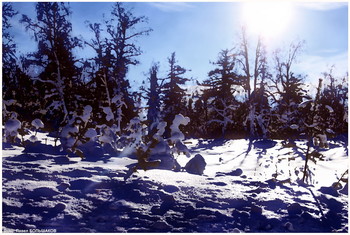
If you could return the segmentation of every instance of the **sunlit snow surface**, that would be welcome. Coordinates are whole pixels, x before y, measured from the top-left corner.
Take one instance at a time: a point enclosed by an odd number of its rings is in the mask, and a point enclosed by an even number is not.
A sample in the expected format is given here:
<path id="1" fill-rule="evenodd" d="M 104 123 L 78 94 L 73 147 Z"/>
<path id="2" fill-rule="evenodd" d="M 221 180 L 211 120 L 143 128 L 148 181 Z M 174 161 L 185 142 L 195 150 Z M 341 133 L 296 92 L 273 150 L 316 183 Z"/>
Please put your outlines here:
<path id="1" fill-rule="evenodd" d="M 306 148 L 305 141 L 297 141 L 298 148 L 283 148 L 280 141 L 265 141 L 231 140 L 227 141 L 190 139 L 183 142 L 190 148 L 191 155 L 200 154 L 205 158 L 207 165 L 203 175 L 195 175 L 184 172 L 176 172 L 165 170 L 140 170 L 124 181 L 129 166 L 137 160 L 115 155 L 99 159 L 90 156 L 89 160 L 82 160 L 78 157 L 68 157 L 53 146 L 54 139 L 38 132 L 37 136 L 43 144 L 38 147 L 24 152 L 24 148 L 3 143 L 3 232 L 29 231 L 42 231 L 52 229 L 57 232 L 319 232 L 348 232 L 348 197 L 344 190 L 337 191 L 330 186 L 339 179 L 348 167 L 347 148 L 347 140 L 330 141 L 330 149 L 322 150 L 324 161 L 309 164 L 314 174 L 308 186 L 300 183 L 304 163 L 303 152 Z M 190 160 L 186 155 L 175 156 L 182 167 Z"/>

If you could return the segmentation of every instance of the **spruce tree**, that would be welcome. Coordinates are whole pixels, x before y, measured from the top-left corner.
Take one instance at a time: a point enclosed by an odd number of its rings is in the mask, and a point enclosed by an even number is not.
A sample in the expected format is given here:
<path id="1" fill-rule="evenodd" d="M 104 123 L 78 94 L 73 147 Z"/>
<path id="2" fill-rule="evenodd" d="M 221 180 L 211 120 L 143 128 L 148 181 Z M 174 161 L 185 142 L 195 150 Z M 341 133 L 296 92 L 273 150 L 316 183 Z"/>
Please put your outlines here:
<path id="1" fill-rule="evenodd" d="M 143 16 L 139 17 L 135 16 L 130 10 L 126 9 L 122 3 L 115 3 L 111 11 L 111 17 L 104 21 L 103 25 L 96 23 L 89 23 L 89 27 L 94 34 L 94 38 L 90 41 L 84 42 L 95 50 L 96 55 L 92 60 L 94 68 L 92 72 L 92 81 L 96 87 L 95 93 L 103 96 L 102 102 L 95 104 L 95 106 L 102 106 L 118 116 L 113 119 L 121 120 L 120 125 L 125 127 L 130 120 L 136 115 L 134 101 L 130 92 L 130 84 L 126 76 L 130 66 L 140 63 L 136 58 L 143 53 L 141 49 L 135 44 L 135 40 L 142 36 L 147 35 L 151 32 L 150 28 L 138 30 L 139 25 L 147 22 L 147 18 Z M 103 34 L 107 36 L 104 37 L 100 36 Z"/>
<path id="2" fill-rule="evenodd" d="M 178 66 L 175 53 L 174 51 L 168 59 L 169 66 L 169 70 L 164 84 L 162 92 L 163 96 L 162 98 L 163 102 L 162 115 L 163 113 L 163 120 L 167 122 L 167 127 L 165 132 L 165 136 L 168 137 L 170 136 L 170 126 L 176 115 L 186 112 L 186 99 L 185 101 L 186 90 L 180 86 L 184 85 L 189 79 L 183 76 L 187 70 L 179 65 Z"/>
<path id="3" fill-rule="evenodd" d="M 233 95 L 237 86 L 241 85 L 241 78 L 235 71 L 236 61 L 231 51 L 226 49 L 227 50 L 223 50 L 219 53 L 219 57 L 217 61 L 212 63 L 218 67 L 208 73 L 209 79 L 205 80 L 202 85 L 207 88 L 203 92 L 203 97 L 208 97 L 208 101 L 209 109 L 212 110 L 210 115 L 208 124 L 214 124 L 214 132 L 216 124 L 221 130 L 221 134 L 223 138 L 225 137 L 227 132 L 228 126 L 233 124 L 233 112 L 236 108 L 239 102 L 235 98 Z M 200 106 L 200 103 L 196 104 Z"/>
<path id="4" fill-rule="evenodd" d="M 37 88 L 44 92 L 40 100 L 45 101 L 43 109 L 47 112 L 46 115 L 47 121 L 51 120 L 51 124 L 56 129 L 61 126 L 66 122 L 70 111 L 75 110 L 78 104 L 76 96 L 81 86 L 76 65 L 76 59 L 71 51 L 80 45 L 78 38 L 71 36 L 72 30 L 72 25 L 68 18 L 71 14 L 67 3 L 51 2 L 40 2 L 36 4 L 36 20 L 30 19 L 27 15 L 22 15 L 21 23 L 25 24 L 25 28 L 33 33 L 35 39 L 38 43 L 38 51 L 30 54 L 26 62 L 28 67 L 33 66 L 37 68 L 40 72 L 33 80 L 38 81 L 36 84 Z"/>
<path id="5" fill-rule="evenodd" d="M 27 74 L 23 70 L 21 64 L 21 58 L 19 58 L 16 48 L 17 46 L 12 35 L 11 36 L 10 30 L 12 26 L 10 23 L 11 18 L 18 14 L 13 8 L 11 3 L 7 2 L 2 5 L 3 17 L 2 21 L 3 25 L 2 32 L 3 32 L 2 39 L 2 85 L 3 91 L 2 95 L 3 101 L 3 121 L 7 120 L 6 116 L 14 112 L 18 115 L 18 119 L 25 125 L 25 122 L 29 123 L 34 119 L 36 115 L 39 115 L 37 111 L 40 106 L 40 103 L 38 99 L 38 91 L 34 89 L 33 82 Z"/>
<path id="6" fill-rule="evenodd" d="M 147 115 L 147 119 L 149 122 L 148 128 L 148 132 L 152 135 L 155 130 L 156 132 L 156 128 L 160 120 L 160 86 L 158 83 L 158 79 L 157 75 L 159 67 L 158 64 L 154 64 L 151 68 L 149 72 L 150 76 L 149 79 L 150 83 L 150 87 L 148 93 L 148 99 L 147 103 L 148 107 Z"/>
<path id="7" fill-rule="evenodd" d="M 3 74 L 9 74 L 11 70 L 14 66 L 12 65 L 16 64 L 16 45 L 14 41 L 12 36 L 9 31 L 12 26 L 11 27 L 10 20 L 11 18 L 18 14 L 13 8 L 11 3 L 9 2 L 5 2 L 2 6 L 2 56 Z M 5 85 L 7 81 L 5 76 L 3 81 Z M 6 90 L 3 90 L 4 93 L 6 93 Z"/>
<path id="8" fill-rule="evenodd" d="M 288 51 L 284 51 L 285 55 L 284 55 L 282 50 L 278 49 L 274 53 L 275 68 L 276 70 L 275 76 L 270 77 L 269 94 L 272 98 L 275 105 L 274 116 L 271 129 L 279 138 L 281 137 L 293 142 L 293 136 L 298 133 L 290 126 L 293 124 L 298 124 L 301 119 L 300 112 L 298 108 L 303 99 L 308 97 L 303 80 L 303 76 L 294 74 L 294 73 L 292 68 L 303 45 L 302 41 L 290 44 Z"/>
<path id="9" fill-rule="evenodd" d="M 16 99 L 16 94 L 19 90 L 18 89 L 18 84 L 19 80 L 15 76 L 16 67 L 14 66 L 16 63 L 16 45 L 14 41 L 12 36 L 9 31 L 11 27 L 12 27 L 10 23 L 10 19 L 18 13 L 13 9 L 12 4 L 8 2 L 9 3 L 3 3 L 2 8 L 2 12 L 3 16 L 2 21 L 2 91 L 3 105 L 3 117 L 5 122 L 6 117 L 4 116 L 10 107 L 5 107 L 11 105 L 6 105 L 6 103 L 11 104 L 16 102 L 11 102 L 9 103 L 4 100 Z"/>
<path id="10" fill-rule="evenodd" d="M 330 132 L 335 136 L 341 134 L 347 133 L 348 129 L 348 121 L 347 117 L 348 103 L 348 84 L 347 75 L 342 78 L 336 78 L 333 74 L 332 68 L 329 72 L 324 73 L 324 88 L 321 94 L 320 103 L 332 109 L 334 111 L 330 115 L 331 118 L 328 119 L 328 123 L 325 123 Z M 328 116 L 328 112 L 324 112 L 324 116 Z"/>

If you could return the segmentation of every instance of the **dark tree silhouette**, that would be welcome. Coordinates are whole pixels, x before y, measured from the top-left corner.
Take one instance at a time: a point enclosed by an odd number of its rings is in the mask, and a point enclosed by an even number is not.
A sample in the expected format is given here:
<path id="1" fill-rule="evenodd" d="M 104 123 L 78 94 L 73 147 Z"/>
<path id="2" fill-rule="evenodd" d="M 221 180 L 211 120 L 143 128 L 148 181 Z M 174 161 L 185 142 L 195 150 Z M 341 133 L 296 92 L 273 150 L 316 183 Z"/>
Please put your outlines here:
<path id="1" fill-rule="evenodd" d="M 11 26 L 10 22 L 11 18 L 18 14 L 13 8 L 11 3 L 7 2 L 2 5 L 3 12 L 2 45 L 2 84 L 3 91 L 2 95 L 4 107 L 3 108 L 3 121 L 7 120 L 6 114 L 16 113 L 21 121 L 25 121 L 30 122 L 37 113 L 39 105 L 36 97 L 36 93 L 32 91 L 33 83 L 29 76 L 24 73 L 20 65 L 20 58 L 17 58 L 16 44 L 13 37 L 10 33 Z"/>
<path id="2" fill-rule="evenodd" d="M 272 125 L 275 133 L 279 133 L 279 137 L 285 138 L 285 137 L 289 138 L 296 133 L 295 129 L 291 128 L 291 125 L 298 124 L 301 119 L 298 106 L 303 100 L 303 98 L 308 98 L 303 79 L 300 75 L 295 75 L 293 72 L 292 67 L 296 62 L 297 56 L 302 48 L 304 42 L 302 41 L 291 44 L 285 56 L 280 49 L 279 49 L 274 52 L 275 69 L 276 73 L 274 77 L 270 77 L 270 89 L 269 94 L 276 106 L 274 119 Z"/>
<path id="3" fill-rule="evenodd" d="M 13 36 L 10 35 L 9 30 L 12 27 L 10 23 L 10 19 L 14 16 L 18 14 L 12 7 L 12 4 L 8 2 L 4 2 L 2 6 L 2 52 L 3 68 L 5 71 L 9 69 L 11 69 L 12 65 L 16 63 L 16 45 L 14 41 L 13 40 Z"/>
<path id="4" fill-rule="evenodd" d="M 163 110 L 162 108 L 163 119 L 168 124 L 165 132 L 165 136 L 168 137 L 170 136 L 170 126 L 172 122 L 177 114 L 185 113 L 186 109 L 185 93 L 185 89 L 180 86 L 185 84 L 189 79 L 183 76 L 187 70 L 177 64 L 175 52 L 174 51 L 168 59 L 169 67 L 168 74 L 162 90 L 163 95 L 162 100 L 163 98 Z"/>
<path id="5" fill-rule="evenodd" d="M 106 106 L 114 113 L 118 113 L 116 119 L 121 120 L 120 125 L 124 126 L 137 114 L 134 110 L 134 102 L 129 91 L 130 85 L 126 77 L 128 70 L 131 65 L 136 65 L 140 62 L 135 58 L 143 53 L 135 43 L 136 39 L 141 36 L 148 35 L 152 29 L 146 29 L 138 30 L 137 27 L 141 24 L 147 22 L 147 18 L 143 16 L 139 17 L 134 16 L 132 12 L 124 7 L 122 3 L 116 3 L 111 12 L 111 18 L 106 20 L 103 29 L 99 23 L 88 23 L 89 27 L 95 35 L 93 40 L 84 42 L 96 51 L 96 57 L 92 58 L 93 66 L 92 82 L 96 84 L 96 88 L 95 93 L 104 95 L 101 103 L 97 107 Z M 107 36 L 104 38 L 100 37 L 103 31 Z M 121 102 L 126 104 L 121 106 Z"/>
<path id="6" fill-rule="evenodd" d="M 159 65 L 158 64 L 154 64 L 150 69 L 149 74 L 150 78 L 149 76 L 150 87 L 147 93 L 148 93 L 148 99 L 147 103 L 148 107 L 147 116 L 147 120 L 149 121 L 148 130 L 149 134 L 152 135 L 160 120 L 160 104 L 161 106 L 160 99 L 161 86 L 158 83 L 158 79 L 157 75 L 159 67 Z"/>
<path id="7" fill-rule="evenodd" d="M 50 2 L 40 2 L 36 4 L 36 20 L 32 20 L 27 15 L 22 15 L 21 23 L 25 25 L 26 30 L 31 31 L 35 39 L 38 43 L 38 51 L 30 54 L 26 64 L 27 67 L 32 66 L 37 68 L 40 72 L 38 76 L 32 79 L 38 81 L 36 85 L 42 95 L 41 100 L 46 102 L 43 107 L 47 112 L 47 120 L 57 120 L 53 124 L 57 129 L 57 125 L 62 125 L 67 119 L 69 112 L 77 108 L 77 101 L 76 96 L 79 92 L 81 86 L 81 82 L 78 75 L 78 71 L 75 65 L 77 61 L 73 55 L 72 50 L 80 45 L 78 38 L 71 36 L 72 26 L 68 19 L 71 13 L 66 3 Z"/>
<path id="8" fill-rule="evenodd" d="M 208 100 L 209 108 L 211 111 L 208 124 L 212 123 L 221 127 L 221 134 L 224 139 L 228 126 L 233 124 L 233 111 L 237 108 L 238 102 L 233 95 L 236 90 L 237 86 L 241 85 L 242 79 L 235 71 L 237 62 L 235 57 L 230 50 L 226 49 L 227 50 L 223 50 L 219 53 L 219 57 L 217 61 L 212 63 L 218 67 L 208 73 L 209 79 L 205 80 L 202 85 L 208 88 L 203 91 L 203 97 L 209 97 Z"/>
<path id="9" fill-rule="evenodd" d="M 324 118 L 328 117 L 328 122 L 324 123 L 328 127 L 329 131 L 332 136 L 339 134 L 348 133 L 348 120 L 347 116 L 348 108 L 348 84 L 347 75 L 342 78 L 338 78 L 334 77 L 332 67 L 329 72 L 324 72 L 324 88 L 321 95 L 320 103 L 332 109 L 334 111 L 330 113 L 326 112 L 323 113 Z"/>
<path id="10" fill-rule="evenodd" d="M 3 92 L 3 99 L 9 99 L 14 98 L 13 90 L 14 91 L 18 90 L 17 89 L 18 80 L 13 76 L 15 71 L 16 57 L 16 45 L 14 41 L 12 36 L 9 31 L 11 27 L 10 21 L 12 17 L 19 13 L 14 11 L 11 3 L 7 2 L 8 3 L 3 3 L 2 8 L 3 15 L 2 22 L 2 68 L 3 80 L 2 84 Z"/>

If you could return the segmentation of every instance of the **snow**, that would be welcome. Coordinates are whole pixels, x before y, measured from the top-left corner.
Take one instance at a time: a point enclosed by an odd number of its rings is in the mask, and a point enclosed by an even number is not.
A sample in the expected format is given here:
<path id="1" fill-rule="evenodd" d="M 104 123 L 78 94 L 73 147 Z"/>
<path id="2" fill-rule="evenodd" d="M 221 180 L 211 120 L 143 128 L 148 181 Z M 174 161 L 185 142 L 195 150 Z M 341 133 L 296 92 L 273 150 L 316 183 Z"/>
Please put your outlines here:
<path id="1" fill-rule="evenodd" d="M 303 102 L 299 104 L 299 108 L 305 108 L 306 107 L 308 103 L 312 102 L 314 100 L 305 100 L 307 101 L 303 101 Z"/>
<path id="2" fill-rule="evenodd" d="M 9 99 L 11 100 L 3 100 L 3 104 L 6 106 L 10 106 L 16 104 L 17 101 L 13 99 Z"/>
<path id="3" fill-rule="evenodd" d="M 333 108 L 328 105 L 325 105 L 325 109 L 326 107 L 330 113 L 333 113 L 334 112 Z"/>
<path id="4" fill-rule="evenodd" d="M 157 126 L 157 130 L 158 130 L 156 134 L 155 135 L 155 139 L 156 137 L 159 141 L 161 137 L 162 138 L 161 136 L 164 134 L 166 126 L 167 126 L 167 123 L 165 122 L 160 122 Z"/>
<path id="5" fill-rule="evenodd" d="M 192 156 L 199 154 L 205 159 L 206 165 L 203 175 L 190 174 L 184 171 L 179 172 L 157 169 L 136 172 L 128 179 L 124 180 L 130 165 L 136 164 L 137 160 L 116 155 L 105 154 L 103 159 L 83 160 L 79 157 L 69 156 L 62 152 L 48 152 L 49 147 L 54 144 L 54 139 L 39 131 L 36 137 L 41 144 L 33 153 L 30 148 L 3 143 L 2 159 L 3 171 L 3 232 L 29 231 L 49 229 L 55 232 L 206 232 L 330 232 L 348 232 L 348 194 L 345 181 L 340 180 L 348 168 L 347 140 L 328 140 L 329 148 L 320 150 L 325 160 L 310 164 L 313 174 L 312 181 L 307 184 L 299 182 L 302 176 L 301 171 L 304 163 L 303 154 L 307 147 L 306 140 L 295 140 L 296 147 L 284 148 L 281 140 L 256 140 L 252 142 L 243 139 L 231 140 L 183 139 Z M 179 163 L 183 168 L 189 161 L 186 155 L 181 154 L 176 157 Z M 338 190 L 330 186 L 339 181 L 342 186 Z M 94 137 L 93 129 L 86 135 Z M 24 138 L 30 138 L 32 132 Z"/>
<path id="6" fill-rule="evenodd" d="M 5 128 L 6 132 L 10 133 L 14 132 L 18 132 L 16 131 L 21 128 L 21 122 L 19 120 L 15 119 L 9 119 L 5 124 Z"/>
<path id="7" fill-rule="evenodd" d="M 31 142 L 34 142 L 38 141 L 38 138 L 34 135 L 33 135 L 29 137 L 29 141 Z"/>
<path id="8" fill-rule="evenodd" d="M 176 115 L 171 126 L 170 125 L 171 133 L 172 137 L 170 138 L 173 143 L 174 143 L 178 140 L 182 141 L 183 140 L 186 138 L 179 128 L 180 125 L 187 125 L 190 121 L 191 120 L 187 117 L 185 117 L 181 114 L 177 114 L 179 115 Z"/>
<path id="9" fill-rule="evenodd" d="M 85 136 L 87 138 L 91 138 L 89 139 L 93 140 L 97 137 L 97 133 L 95 129 L 91 128 L 90 128 L 86 131 Z"/>
<path id="10" fill-rule="evenodd" d="M 86 123 L 90 118 L 92 110 L 92 107 L 89 105 L 88 105 L 84 107 L 83 115 L 81 116 L 82 120 Z"/>
<path id="11" fill-rule="evenodd" d="M 179 125 L 186 125 L 190 122 L 190 118 L 186 117 L 185 117 L 181 114 L 177 114 L 174 119 L 172 125 L 170 126 L 171 132 L 171 136 L 168 140 L 173 144 L 173 146 L 170 150 L 170 153 L 174 156 L 175 153 L 179 154 L 183 153 L 184 154 L 188 157 L 192 156 L 191 155 L 186 145 L 185 146 L 182 142 L 185 138 L 184 134 L 182 132 L 179 127 L 181 126 Z M 158 130 L 158 132 L 162 132 L 164 127 L 160 125 L 161 130 Z"/>
<path id="12" fill-rule="evenodd" d="M 315 146 L 319 146 L 323 147 L 324 146 L 328 146 L 327 141 L 327 136 L 324 134 L 318 134 L 318 136 L 317 134 L 315 138 L 314 136 L 314 144 Z"/>
<path id="13" fill-rule="evenodd" d="M 36 128 L 34 129 L 37 129 L 44 128 L 44 124 L 43 123 L 40 119 L 34 119 L 31 123 L 32 126 Z"/>
<path id="14" fill-rule="evenodd" d="M 106 115 L 106 120 L 108 121 L 112 121 L 110 120 L 114 119 L 114 116 L 112 111 L 110 107 L 102 107 L 103 109 L 103 111 Z"/>
<path id="15" fill-rule="evenodd" d="M 78 132 L 79 131 L 77 127 L 72 125 L 68 125 L 66 126 L 62 129 L 61 136 L 62 137 L 68 138 L 69 137 L 73 134 Z"/>

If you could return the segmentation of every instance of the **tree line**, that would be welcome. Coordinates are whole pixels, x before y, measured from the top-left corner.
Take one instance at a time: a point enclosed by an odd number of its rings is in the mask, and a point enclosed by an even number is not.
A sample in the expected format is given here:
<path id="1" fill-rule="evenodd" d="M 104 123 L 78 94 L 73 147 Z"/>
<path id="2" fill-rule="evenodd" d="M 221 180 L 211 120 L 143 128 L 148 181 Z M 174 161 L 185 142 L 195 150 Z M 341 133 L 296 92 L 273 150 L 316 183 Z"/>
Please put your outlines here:
<path id="1" fill-rule="evenodd" d="M 67 3 L 51 2 L 37 2 L 36 7 L 36 18 L 31 18 L 22 14 L 20 21 L 24 26 L 29 36 L 33 36 L 38 46 L 37 51 L 18 57 L 14 38 L 10 33 L 11 26 L 10 19 L 18 14 L 12 7 L 11 3 L 3 3 L 3 123 L 11 119 L 21 120 L 21 127 L 30 127 L 31 122 L 36 119 L 42 120 L 46 130 L 59 137 L 66 133 L 72 133 L 73 128 L 78 130 L 75 134 L 80 142 L 87 136 L 81 132 L 102 136 L 120 136 L 132 133 L 130 125 L 147 126 L 146 135 L 153 136 L 157 131 L 157 127 L 162 121 L 167 123 L 163 135 L 165 139 L 171 137 L 171 125 L 177 113 L 190 118 L 190 124 L 180 127 L 187 138 L 276 138 L 290 140 L 301 137 L 334 136 L 347 132 L 347 88 L 347 77 L 335 78 L 331 70 L 324 73 L 317 86 L 317 94 L 311 96 L 304 77 L 294 71 L 294 66 L 303 46 L 303 41 L 292 42 L 288 48 L 279 49 L 268 54 L 262 38 L 258 38 L 256 43 L 249 39 L 244 27 L 240 30 L 240 38 L 235 48 L 221 50 L 216 60 L 212 63 L 213 69 L 208 72 L 208 76 L 197 82 L 197 88 L 193 93 L 189 92 L 187 83 L 190 79 L 187 75 L 188 68 L 184 68 L 176 58 L 174 51 L 163 66 L 167 68 L 167 74 L 159 75 L 160 61 L 152 65 L 146 78 L 138 91 L 131 92 L 126 73 L 139 63 L 137 57 L 143 53 L 135 41 L 152 33 L 152 28 L 144 28 L 148 18 L 136 15 L 121 3 L 115 3 L 110 13 L 110 17 L 101 22 L 86 22 L 88 29 L 94 34 L 92 39 L 83 39 L 72 36 L 72 24 L 69 17 L 72 13 Z M 78 48 L 91 47 L 95 53 L 92 58 L 81 58 L 72 51 Z M 73 141 L 72 146 L 78 143 Z"/>

